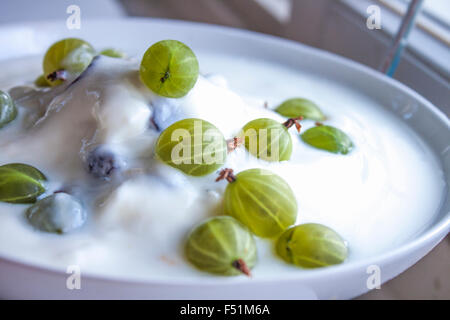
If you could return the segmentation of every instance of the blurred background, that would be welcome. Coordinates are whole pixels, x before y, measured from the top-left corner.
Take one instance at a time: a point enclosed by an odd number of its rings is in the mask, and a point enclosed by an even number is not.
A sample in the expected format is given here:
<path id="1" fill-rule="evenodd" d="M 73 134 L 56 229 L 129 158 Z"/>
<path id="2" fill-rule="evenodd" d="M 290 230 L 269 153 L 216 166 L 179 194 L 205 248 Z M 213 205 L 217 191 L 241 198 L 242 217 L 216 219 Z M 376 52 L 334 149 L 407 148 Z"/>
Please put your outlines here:
<path id="1" fill-rule="evenodd" d="M 379 69 L 387 55 L 411 0 L 94 0 L 2 0 L 0 6 L 0 24 L 47 20 L 62 20 L 67 18 L 66 10 L 69 5 L 78 5 L 81 9 L 81 19 L 136 17 L 169 18 L 216 24 L 266 33 L 290 39 L 335 53 L 369 66 L 375 69 Z M 417 18 L 416 23 L 409 36 L 409 41 L 393 77 L 421 94 L 450 116 L 450 0 L 423 0 L 423 4 Z M 380 290 L 374 290 L 358 299 L 450 299 L 450 237 L 448 237 L 422 260 L 398 277 L 383 285 Z M 368 28 L 368 19 L 373 13 L 373 4 L 379 8 L 380 28 Z"/>

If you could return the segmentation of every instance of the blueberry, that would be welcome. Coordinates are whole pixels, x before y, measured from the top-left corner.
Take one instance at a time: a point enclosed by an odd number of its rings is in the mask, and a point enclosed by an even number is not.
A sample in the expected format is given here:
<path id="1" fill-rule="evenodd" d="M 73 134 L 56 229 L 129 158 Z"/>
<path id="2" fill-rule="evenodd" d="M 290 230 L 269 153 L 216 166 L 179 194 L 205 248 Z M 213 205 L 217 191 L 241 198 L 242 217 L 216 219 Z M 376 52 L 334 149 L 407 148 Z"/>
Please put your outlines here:
<path id="1" fill-rule="evenodd" d="M 99 178 L 109 178 L 115 170 L 119 169 L 119 165 L 116 157 L 113 152 L 104 149 L 99 147 L 93 150 L 89 155 L 87 159 L 87 169 L 94 177 Z"/>

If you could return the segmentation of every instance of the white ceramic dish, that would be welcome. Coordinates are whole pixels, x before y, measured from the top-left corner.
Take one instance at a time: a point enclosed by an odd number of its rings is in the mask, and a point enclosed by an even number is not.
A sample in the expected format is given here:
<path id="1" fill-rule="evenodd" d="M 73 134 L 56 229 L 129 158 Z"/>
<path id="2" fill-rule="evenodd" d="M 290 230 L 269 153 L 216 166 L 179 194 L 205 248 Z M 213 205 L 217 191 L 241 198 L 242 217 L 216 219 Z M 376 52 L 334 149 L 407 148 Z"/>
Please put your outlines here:
<path id="1" fill-rule="evenodd" d="M 81 30 L 66 30 L 64 22 L 52 22 L 0 27 L 0 36 L 6 45 L 0 49 L 0 60 L 13 59 L 42 54 L 50 44 L 61 38 L 70 36 L 83 38 L 95 44 L 98 48 L 116 46 L 131 54 L 139 55 L 152 43 L 161 39 L 174 38 L 187 43 L 197 52 L 205 51 L 281 63 L 300 72 L 306 71 L 324 79 L 337 79 L 345 86 L 378 102 L 414 130 L 434 153 L 439 161 L 446 183 L 438 212 L 430 212 L 431 222 L 411 239 L 382 253 L 368 258 L 351 261 L 336 267 L 307 271 L 301 270 L 297 273 L 268 279 L 226 279 L 219 277 L 191 278 L 157 279 L 143 281 L 97 275 L 82 274 L 82 290 L 68 290 L 66 286 L 67 274 L 60 270 L 30 264 L 0 256 L 0 298 L 139 298 L 162 299 L 252 299 L 351 298 L 367 291 L 368 267 L 374 265 L 380 267 L 382 283 L 391 279 L 415 263 L 436 245 L 450 231 L 450 205 L 448 188 L 450 172 L 450 124 L 448 119 L 431 104 L 415 92 L 399 83 L 363 66 L 325 52 L 269 36 L 214 26 L 174 21 L 130 19 L 107 21 L 83 21 Z M 221 72 L 220 68 L 213 72 Z"/>

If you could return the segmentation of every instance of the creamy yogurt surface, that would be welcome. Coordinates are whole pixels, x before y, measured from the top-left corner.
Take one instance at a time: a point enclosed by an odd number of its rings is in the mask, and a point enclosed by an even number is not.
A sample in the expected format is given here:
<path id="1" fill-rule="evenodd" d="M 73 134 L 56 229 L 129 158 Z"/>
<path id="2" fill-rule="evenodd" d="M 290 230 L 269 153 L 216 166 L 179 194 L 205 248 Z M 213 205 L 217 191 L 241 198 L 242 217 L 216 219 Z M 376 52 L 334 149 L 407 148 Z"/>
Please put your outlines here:
<path id="1" fill-rule="evenodd" d="M 49 178 L 47 195 L 59 190 L 67 191 L 80 197 L 88 209 L 88 221 L 81 229 L 64 235 L 49 234 L 36 230 L 27 222 L 24 212 L 28 206 L 0 203 L 0 256 L 65 270 L 70 265 L 79 265 L 83 273 L 139 279 L 217 277 L 197 270 L 182 256 L 187 233 L 205 218 L 222 214 L 222 198 L 227 182 L 215 182 L 215 174 L 199 178 L 187 176 L 155 159 L 153 149 L 160 132 L 176 121 L 186 118 L 199 118 L 211 122 L 228 138 L 233 138 L 248 121 L 258 118 L 272 118 L 283 123 L 285 119 L 271 110 L 287 98 L 304 97 L 316 102 L 328 117 L 327 124 L 338 127 L 349 135 L 356 147 L 349 155 L 336 155 L 307 146 L 295 130 L 290 130 L 293 143 L 293 152 L 290 162 L 271 163 L 256 159 L 242 147 L 231 153 L 223 167 L 232 168 L 237 172 L 252 168 L 266 168 L 286 179 L 296 195 L 299 209 L 297 224 L 310 222 L 321 223 L 334 229 L 348 242 L 349 256 L 346 263 L 379 254 L 396 247 L 415 236 L 432 223 L 439 207 L 445 182 L 440 166 L 431 150 L 409 127 L 369 97 L 335 81 L 275 64 L 204 52 L 199 52 L 199 58 L 202 74 L 189 94 L 181 99 L 168 99 L 153 94 L 139 80 L 138 61 L 98 57 L 77 81 L 62 85 L 47 92 L 37 92 L 32 89 L 14 89 L 11 93 L 20 108 L 18 119 L 0 131 L 0 165 L 17 162 L 29 164 L 41 170 Z M 253 278 L 271 278 L 305 271 L 285 263 L 274 255 L 271 241 L 257 238 L 259 260 L 253 271 Z M 86 157 L 96 146 L 105 146 L 118 157 L 122 168 L 119 177 L 106 181 L 95 179 L 86 171 Z M 1 89 L 5 90 L 26 83 L 40 73 L 40 58 L 2 63 Z M 304 120 L 302 131 L 314 126 L 314 122 Z"/>

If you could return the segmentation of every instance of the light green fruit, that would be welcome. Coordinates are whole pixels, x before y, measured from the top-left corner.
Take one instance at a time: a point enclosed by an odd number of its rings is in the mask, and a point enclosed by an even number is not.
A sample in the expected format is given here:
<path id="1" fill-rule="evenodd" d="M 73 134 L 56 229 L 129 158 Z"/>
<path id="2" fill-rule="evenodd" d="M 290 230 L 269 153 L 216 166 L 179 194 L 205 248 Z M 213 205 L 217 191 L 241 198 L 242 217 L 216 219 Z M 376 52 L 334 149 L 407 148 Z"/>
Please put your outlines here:
<path id="1" fill-rule="evenodd" d="M 106 56 L 114 58 L 126 58 L 126 54 L 122 51 L 114 48 L 109 48 L 101 51 L 100 54 Z"/>
<path id="2" fill-rule="evenodd" d="M 249 230 L 243 225 L 232 217 L 216 217 L 206 221 L 193 229 L 188 238 L 185 250 L 187 259 L 200 270 L 212 273 L 230 276 L 245 274 L 250 276 L 250 270 L 255 266 L 257 259 L 257 251 L 255 241 Z"/>
<path id="3" fill-rule="evenodd" d="M 44 174 L 35 168 L 25 164 L 14 163 L 0 166 L 0 202 L 17 203 L 34 203 L 39 196 L 44 193 L 46 189 L 44 183 L 47 180 Z"/>
<path id="4" fill-rule="evenodd" d="M 9 94 L 0 90 L 0 129 L 2 128 L 6 125 L 14 120 L 17 116 L 18 112 L 14 102 Z"/>
<path id="5" fill-rule="evenodd" d="M 83 72 L 89 65 L 96 54 L 94 48 L 87 42 L 83 40 L 75 38 L 67 38 L 54 43 L 47 51 L 44 57 L 43 64 L 43 72 L 49 84 L 53 86 L 61 84 L 61 80 L 52 81 L 47 78 L 49 74 L 60 70 L 64 70 L 70 74 L 77 75 Z"/>
<path id="6" fill-rule="evenodd" d="M 30 224 L 41 231 L 60 234 L 69 232 L 82 226 L 85 222 L 87 216 L 82 204 L 74 197 L 65 193 L 56 193 L 37 202 L 26 210 L 26 216 Z"/>
<path id="7" fill-rule="evenodd" d="M 285 101 L 275 109 L 276 112 L 286 117 L 291 118 L 303 117 L 305 119 L 309 119 L 317 121 L 321 121 L 325 120 L 325 116 L 318 106 L 313 102 L 309 100 L 302 98 L 294 98 Z"/>
<path id="8" fill-rule="evenodd" d="M 289 263 L 305 268 L 316 268 L 325 267 L 342 263 L 346 259 L 348 252 L 346 242 L 333 230 L 323 225 L 311 223 L 296 226 L 289 229 L 284 232 L 277 241 L 276 246 L 276 252 L 282 259 Z"/>
<path id="9" fill-rule="evenodd" d="M 244 143 L 245 147 L 250 153 L 258 158 L 268 161 L 284 161 L 290 159 L 292 152 L 292 140 L 290 135 L 286 126 L 272 119 L 266 118 L 253 120 L 246 124 L 242 130 L 240 137 Z"/>
<path id="10" fill-rule="evenodd" d="M 39 78 L 38 76 L 34 82 L 35 86 L 38 87 L 42 88 L 49 87 L 50 85 L 44 76 L 45 75 L 40 75 Z"/>
<path id="11" fill-rule="evenodd" d="M 162 96 L 172 98 L 179 98 L 185 96 L 194 86 L 197 80 L 199 72 L 199 67 L 197 59 L 195 55 L 190 48 L 181 42 L 174 40 L 163 40 L 152 45 L 145 53 L 142 59 L 140 69 L 140 76 L 144 84 L 152 91 Z"/>
<path id="12" fill-rule="evenodd" d="M 269 238 L 276 237 L 290 226 L 295 223 L 297 215 L 297 202 L 294 193 L 286 182 L 279 176 L 269 171 L 261 169 L 251 169 L 239 173 L 235 176 L 234 181 L 231 180 L 226 189 L 224 197 L 224 209 L 225 213 L 236 218 L 249 228 L 252 232 L 261 237 Z"/>
<path id="13" fill-rule="evenodd" d="M 301 136 L 302 140 L 306 143 L 316 148 L 328 151 L 334 153 L 347 154 L 352 150 L 354 146 L 350 138 L 341 130 L 331 126 L 322 125 L 320 126 L 312 127 L 304 132 Z"/>
<path id="14" fill-rule="evenodd" d="M 199 119 L 192 118 L 179 121 L 173 124 L 163 131 L 157 141 L 155 151 L 158 158 L 165 163 L 191 176 L 203 176 L 213 172 L 222 166 L 226 159 L 227 153 L 227 145 L 223 135 L 214 125 L 206 121 Z"/>

